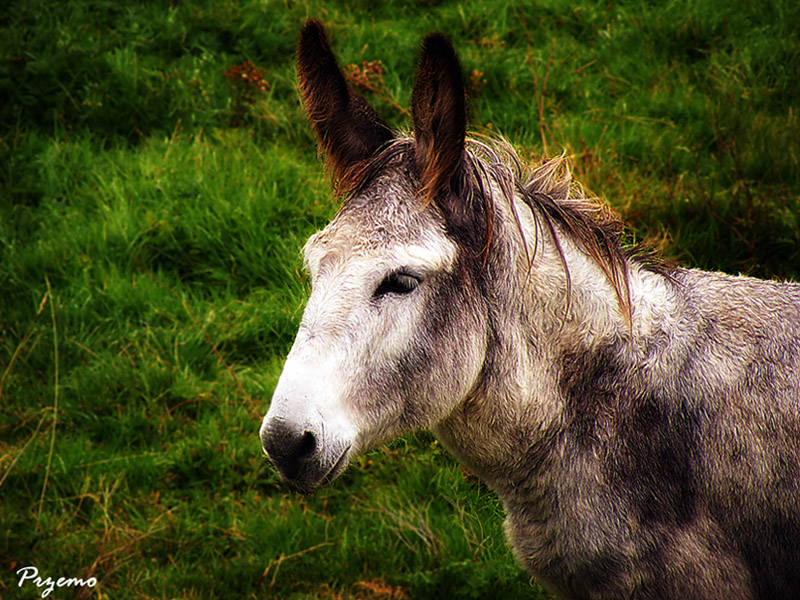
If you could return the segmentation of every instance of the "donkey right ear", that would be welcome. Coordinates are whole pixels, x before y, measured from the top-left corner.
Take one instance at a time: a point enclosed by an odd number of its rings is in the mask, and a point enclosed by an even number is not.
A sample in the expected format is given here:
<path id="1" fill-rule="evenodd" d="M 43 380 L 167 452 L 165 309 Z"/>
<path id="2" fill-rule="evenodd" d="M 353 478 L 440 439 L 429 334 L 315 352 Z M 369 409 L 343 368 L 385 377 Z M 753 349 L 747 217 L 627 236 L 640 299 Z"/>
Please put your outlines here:
<path id="1" fill-rule="evenodd" d="M 428 202 L 439 197 L 447 199 L 453 178 L 462 162 L 466 133 L 466 102 L 461 65 L 452 46 L 442 34 L 432 33 L 424 39 L 420 54 L 416 80 L 412 94 L 412 112 L 416 145 L 416 157 L 420 178 L 421 194 Z"/>
<path id="2" fill-rule="evenodd" d="M 343 179 L 356 164 L 371 157 L 379 147 L 393 138 L 394 133 L 362 96 L 349 87 L 328 44 L 322 23 L 310 19 L 302 29 L 297 52 L 297 66 L 301 94 L 321 149 L 326 154 L 328 166 L 335 181 Z"/>

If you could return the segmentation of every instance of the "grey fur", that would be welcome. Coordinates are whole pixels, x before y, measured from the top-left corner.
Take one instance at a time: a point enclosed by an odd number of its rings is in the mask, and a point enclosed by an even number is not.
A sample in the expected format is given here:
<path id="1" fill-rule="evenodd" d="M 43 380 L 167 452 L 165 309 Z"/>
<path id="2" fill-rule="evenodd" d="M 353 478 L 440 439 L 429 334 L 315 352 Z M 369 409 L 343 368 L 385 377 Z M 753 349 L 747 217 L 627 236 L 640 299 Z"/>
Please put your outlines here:
<path id="1" fill-rule="evenodd" d="M 300 490 L 311 491 L 335 477 L 354 453 L 411 430 L 429 427 L 462 464 L 477 474 L 503 499 L 508 539 L 519 562 L 543 584 L 565 598 L 707 599 L 800 598 L 800 286 L 695 270 L 656 268 L 618 246 L 593 253 L 587 246 L 590 235 L 608 231 L 605 209 L 574 188 L 558 160 L 532 170 L 521 167 L 506 145 L 469 141 L 464 159 L 462 192 L 490 200 L 492 215 L 476 218 L 472 234 L 453 228 L 437 203 L 422 205 L 415 195 L 419 182 L 413 162 L 413 139 L 399 138 L 374 158 L 361 184 L 329 226 L 306 246 L 314 286 L 301 329 L 260 434 L 271 457 L 286 452 L 284 431 L 295 430 L 295 447 L 304 436 L 316 436 L 313 447 L 276 460 L 279 470 Z M 422 277 L 417 290 L 385 300 L 371 292 L 399 265 L 386 258 L 390 249 L 434 239 L 448 240 L 457 249 L 452 260 Z M 334 400 L 320 400 L 331 383 L 297 382 L 313 356 L 344 381 Z M 328 418 L 327 401 L 349 415 L 341 433 L 331 432 L 307 406 Z M 490 218 L 493 231 L 484 253 L 476 253 L 474 240 Z M 342 341 L 350 356 L 333 359 L 322 347 Z M 414 335 L 395 342 L 392 331 L 409 323 Z"/>

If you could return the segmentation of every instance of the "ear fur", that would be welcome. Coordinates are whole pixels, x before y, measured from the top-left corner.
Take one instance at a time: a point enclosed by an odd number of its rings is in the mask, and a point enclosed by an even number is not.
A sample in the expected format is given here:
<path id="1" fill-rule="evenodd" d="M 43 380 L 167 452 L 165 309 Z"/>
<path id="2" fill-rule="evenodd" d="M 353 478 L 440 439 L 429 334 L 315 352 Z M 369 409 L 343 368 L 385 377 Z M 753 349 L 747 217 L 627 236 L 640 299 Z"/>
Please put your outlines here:
<path id="1" fill-rule="evenodd" d="M 486 251 L 491 240 L 492 205 L 485 195 L 470 189 L 469 165 L 465 158 L 467 112 L 465 91 L 461 66 L 453 47 L 442 34 L 432 33 L 424 39 L 420 55 L 417 77 L 412 96 L 412 114 L 414 125 L 416 163 L 420 176 L 420 194 L 426 203 L 435 202 L 441 210 L 451 233 L 477 256 Z"/>
<path id="2" fill-rule="evenodd" d="M 412 113 L 416 146 L 416 162 L 420 174 L 421 194 L 428 202 L 449 194 L 453 178 L 462 161 L 466 132 L 466 99 L 461 66 L 453 48 L 443 34 L 433 33 L 424 38 L 420 55 L 416 82 L 412 94 Z"/>
<path id="3" fill-rule="evenodd" d="M 328 166 L 335 181 L 343 181 L 354 166 L 373 155 L 381 145 L 393 138 L 393 132 L 361 95 L 348 86 L 328 43 L 322 23 L 310 19 L 302 29 L 297 51 L 297 69 L 301 94 L 320 147 L 326 155 Z"/>

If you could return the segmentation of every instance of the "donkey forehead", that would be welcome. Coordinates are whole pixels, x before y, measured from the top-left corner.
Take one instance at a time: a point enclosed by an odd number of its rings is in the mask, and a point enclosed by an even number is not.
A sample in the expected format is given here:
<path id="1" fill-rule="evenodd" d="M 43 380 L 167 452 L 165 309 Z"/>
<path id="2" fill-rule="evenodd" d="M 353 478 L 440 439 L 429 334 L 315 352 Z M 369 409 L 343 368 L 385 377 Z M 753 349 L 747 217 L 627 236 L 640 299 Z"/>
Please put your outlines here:
<path id="1" fill-rule="evenodd" d="M 408 267 L 417 269 L 425 273 L 448 269 L 455 262 L 457 247 L 447 234 L 443 217 L 434 204 L 426 205 L 414 196 L 413 189 L 406 181 L 381 178 L 345 204 L 329 225 L 309 239 L 304 249 L 306 268 L 313 274 L 326 265 L 354 260 L 374 260 L 376 267 L 391 268 Z"/>

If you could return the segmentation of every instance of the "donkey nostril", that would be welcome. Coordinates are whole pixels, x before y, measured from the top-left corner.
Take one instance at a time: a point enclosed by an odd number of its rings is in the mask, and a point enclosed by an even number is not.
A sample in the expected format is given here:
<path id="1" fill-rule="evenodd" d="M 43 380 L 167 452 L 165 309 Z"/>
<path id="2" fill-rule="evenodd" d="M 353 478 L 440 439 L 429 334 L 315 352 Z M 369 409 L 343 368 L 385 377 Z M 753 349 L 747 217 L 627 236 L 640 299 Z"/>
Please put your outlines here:
<path id="1" fill-rule="evenodd" d="M 297 458 L 300 459 L 306 458 L 314 453 L 316 449 L 316 439 L 313 433 L 309 431 L 305 431 L 298 450 Z"/>
<path id="2" fill-rule="evenodd" d="M 316 468 L 316 459 L 321 449 L 322 438 L 317 439 L 313 426 L 309 427 L 307 425 L 299 426 L 281 419 L 273 419 L 262 431 L 262 444 L 268 456 L 278 469 L 284 478 L 291 480 L 300 477 L 305 472 Z"/>

